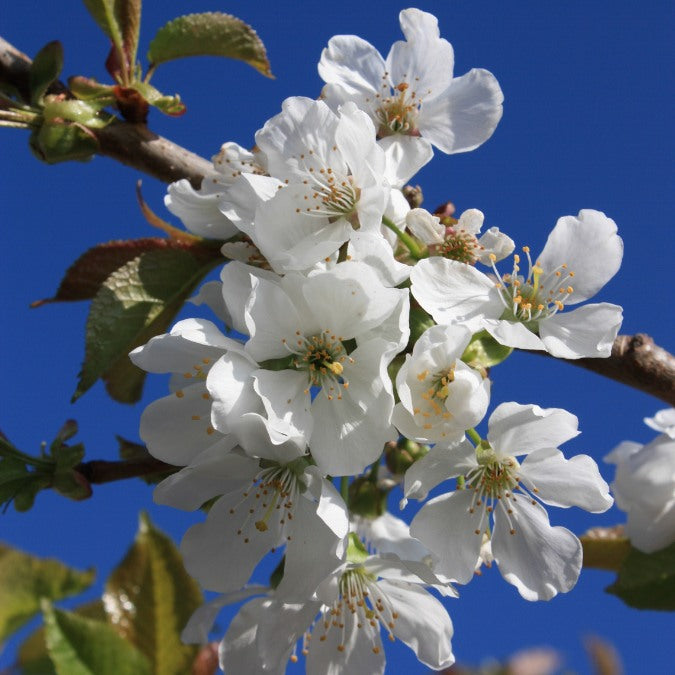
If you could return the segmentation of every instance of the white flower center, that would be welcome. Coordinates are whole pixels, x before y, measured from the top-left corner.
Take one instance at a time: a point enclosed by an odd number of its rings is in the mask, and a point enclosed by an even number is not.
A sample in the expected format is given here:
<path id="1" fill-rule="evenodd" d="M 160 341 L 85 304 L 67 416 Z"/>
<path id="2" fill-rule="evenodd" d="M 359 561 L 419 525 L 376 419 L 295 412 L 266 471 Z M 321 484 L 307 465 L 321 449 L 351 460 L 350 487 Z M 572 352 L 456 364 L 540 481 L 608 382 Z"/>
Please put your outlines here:
<path id="1" fill-rule="evenodd" d="M 320 387 L 329 400 L 342 399 L 342 390 L 349 388 L 349 383 L 344 376 L 344 363 L 354 364 L 354 359 L 348 355 L 343 342 L 343 338 L 335 335 L 329 328 L 320 333 L 307 337 L 296 331 L 297 340 L 293 346 L 285 338 L 281 341 L 295 357 L 292 361 L 292 365 L 298 370 L 306 372 L 308 377 L 308 386 L 304 393 L 309 395 L 311 387 Z"/>
<path id="2" fill-rule="evenodd" d="M 356 621 L 356 628 L 365 634 L 365 639 L 371 643 L 373 653 L 378 654 L 382 651 L 380 632 L 380 626 L 387 632 L 389 641 L 395 641 L 393 630 L 398 616 L 387 597 L 383 595 L 375 577 L 369 573 L 361 566 L 344 572 L 339 581 L 340 594 L 338 598 L 330 607 L 325 606 L 314 624 L 304 636 L 302 653 L 306 656 L 309 652 L 309 641 L 317 636 L 320 642 L 326 641 L 330 631 L 338 630 L 342 633 L 337 646 L 339 652 L 345 652 L 347 639 L 345 617 L 347 613 L 352 614 L 352 621 Z"/>
<path id="3" fill-rule="evenodd" d="M 276 525 L 286 540 L 291 540 L 291 535 L 286 533 L 289 523 L 293 518 L 294 498 L 300 492 L 300 485 L 297 475 L 287 468 L 276 465 L 259 472 L 253 480 L 250 488 L 243 492 L 241 501 L 229 510 L 229 514 L 237 521 L 236 528 L 236 534 L 242 538 L 244 544 L 249 544 L 251 536 L 269 531 L 271 522 L 276 521 Z M 276 538 L 272 545 L 276 545 Z"/>
<path id="4" fill-rule="evenodd" d="M 537 261 L 533 265 L 528 246 L 523 248 L 529 262 L 527 276 L 520 275 L 520 255 L 514 255 L 513 273 L 500 276 L 495 265 L 496 258 L 495 254 L 489 254 L 493 270 L 499 280 L 495 286 L 501 291 L 500 296 L 505 309 L 502 319 L 519 321 L 527 324 L 551 316 L 564 309 L 565 302 L 574 289 L 569 283 L 574 276 L 574 272 L 568 270 L 567 264 L 563 264 L 556 269 L 546 272 Z M 527 327 L 536 332 L 536 322 Z"/>
<path id="5" fill-rule="evenodd" d="M 382 85 L 385 95 L 379 93 L 375 95 L 376 106 L 375 111 L 375 119 L 378 126 L 378 136 L 383 137 L 395 134 L 400 134 L 416 136 L 420 136 L 417 124 L 420 107 L 422 100 L 414 89 L 411 89 L 409 84 L 404 81 L 395 86 L 392 93 L 389 87 L 388 81 L 388 72 L 382 76 L 385 81 Z"/>
<path id="6" fill-rule="evenodd" d="M 305 195 L 303 205 L 296 207 L 296 213 L 303 213 L 313 216 L 327 217 L 337 219 L 343 217 L 354 221 L 356 217 L 356 208 L 361 191 L 354 184 L 351 175 L 344 174 L 344 168 L 334 168 L 322 160 L 319 154 L 310 149 L 306 152 L 294 157 L 299 169 L 308 175 L 302 182 L 313 190 L 311 196 Z M 335 144 L 330 150 L 337 152 Z M 290 182 L 285 180 L 286 185 Z"/>
<path id="7" fill-rule="evenodd" d="M 443 243 L 435 245 L 429 246 L 430 253 L 471 265 L 475 264 L 479 253 L 484 248 L 479 244 L 475 235 L 466 231 L 462 228 L 451 227 L 447 227 Z"/>
<path id="8" fill-rule="evenodd" d="M 532 484 L 524 485 L 518 473 L 520 466 L 515 456 L 498 457 L 490 445 L 477 447 L 478 466 L 470 471 L 466 476 L 466 489 L 473 490 L 474 496 L 468 512 L 474 513 L 477 508 L 481 510 L 481 517 L 479 525 L 474 531 L 476 535 L 481 535 L 488 531 L 489 523 L 485 521 L 496 508 L 500 508 L 509 524 L 510 534 L 514 535 L 516 531 L 511 517 L 513 510 L 510 501 L 515 502 L 517 498 L 514 492 L 520 492 L 520 498 L 530 499 L 532 504 L 536 504 L 530 493 L 536 494 L 539 490 Z"/>

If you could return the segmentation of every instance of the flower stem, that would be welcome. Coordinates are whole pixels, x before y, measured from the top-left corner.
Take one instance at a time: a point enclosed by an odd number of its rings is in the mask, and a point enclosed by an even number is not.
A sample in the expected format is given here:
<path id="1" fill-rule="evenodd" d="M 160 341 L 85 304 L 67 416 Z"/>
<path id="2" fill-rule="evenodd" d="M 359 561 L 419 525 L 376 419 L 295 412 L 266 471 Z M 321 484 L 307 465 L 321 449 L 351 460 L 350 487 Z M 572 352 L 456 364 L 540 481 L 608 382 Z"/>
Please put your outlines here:
<path id="1" fill-rule="evenodd" d="M 480 435 L 472 428 L 466 430 L 466 435 L 472 440 L 475 445 L 479 445 L 481 443 L 482 439 Z"/>
<path id="2" fill-rule="evenodd" d="M 394 222 L 385 216 L 382 216 L 382 223 L 396 234 L 399 239 L 408 249 L 411 255 L 415 260 L 419 260 L 427 256 L 421 250 L 414 238 L 407 234 L 396 226 Z"/>

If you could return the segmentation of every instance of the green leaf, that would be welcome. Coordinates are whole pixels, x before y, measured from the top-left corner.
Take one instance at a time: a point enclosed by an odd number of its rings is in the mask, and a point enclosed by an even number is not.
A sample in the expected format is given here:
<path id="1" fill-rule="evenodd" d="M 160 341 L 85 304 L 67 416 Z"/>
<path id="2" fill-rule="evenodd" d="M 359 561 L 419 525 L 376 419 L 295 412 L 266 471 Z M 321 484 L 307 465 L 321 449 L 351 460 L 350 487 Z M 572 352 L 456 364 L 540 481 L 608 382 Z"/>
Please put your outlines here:
<path id="1" fill-rule="evenodd" d="M 49 87 L 59 76 L 63 67 L 63 49 L 61 43 L 57 41 L 52 41 L 43 47 L 35 57 L 30 67 L 29 80 L 29 84 L 31 95 L 31 102 L 35 105 L 41 104 L 44 96 Z"/>
<path id="2" fill-rule="evenodd" d="M 0 642 L 29 620 L 40 610 L 40 598 L 56 600 L 79 593 L 91 585 L 95 576 L 93 570 L 85 571 L 75 570 L 54 559 L 45 559 L 36 557 L 4 545 L 0 544 Z"/>
<path id="3" fill-rule="evenodd" d="M 98 25 L 111 40 L 117 49 L 121 50 L 123 42 L 122 31 L 119 13 L 119 8 L 120 2 L 117 0 L 83 0 L 85 6 Z"/>
<path id="4" fill-rule="evenodd" d="M 675 542 L 666 548 L 651 554 L 645 554 L 633 548 L 626 557 L 619 571 L 617 581 L 605 590 L 619 597 L 628 605 L 640 609 L 665 610 L 675 611 Z"/>
<path id="5" fill-rule="evenodd" d="M 209 12 L 178 17 L 160 28 L 149 47 L 148 59 L 153 66 L 175 59 L 191 56 L 209 55 L 226 57 L 243 60 L 267 77 L 273 77 L 264 45 L 253 28 L 232 15 L 216 12 Z"/>
<path id="6" fill-rule="evenodd" d="M 59 675 L 150 675 L 151 671 L 148 661 L 142 653 L 118 635 L 113 627 L 102 622 L 81 617 L 73 613 L 54 609 L 48 601 L 44 601 L 42 606 L 45 620 L 47 650 Z"/>
<path id="7" fill-rule="evenodd" d="M 114 570 L 107 582 L 103 598 L 106 610 L 122 636 L 140 649 L 152 664 L 153 675 L 172 675 L 190 672 L 190 666 L 199 648 L 181 643 L 180 634 L 190 616 L 204 600 L 198 584 L 185 572 L 180 554 L 172 540 L 154 527 L 145 515 L 141 515 L 139 529 L 134 543 L 119 566 Z"/>
<path id="8" fill-rule="evenodd" d="M 108 393 L 117 401 L 131 403 L 140 399 L 145 373 L 129 363 L 128 354 L 133 348 L 146 342 L 155 335 L 165 332 L 186 299 L 211 268 L 223 260 L 217 247 L 199 243 L 191 243 L 159 239 L 156 249 L 143 252 L 112 273 L 101 286 L 92 302 L 87 323 L 85 342 L 85 358 L 77 388 L 73 400 L 77 399 L 101 377 L 106 381 Z"/>
<path id="9" fill-rule="evenodd" d="M 512 353 L 513 349 L 499 344 L 487 331 L 483 330 L 474 335 L 471 341 L 462 355 L 462 360 L 473 368 L 480 369 L 489 368 L 502 362 Z"/>
<path id="10" fill-rule="evenodd" d="M 40 626 L 20 645 L 17 655 L 17 662 L 21 675 L 55 675 L 56 671 L 47 651 L 44 626 Z M 101 600 L 96 600 L 80 606 L 73 611 L 77 615 L 105 623 L 107 619 Z"/>

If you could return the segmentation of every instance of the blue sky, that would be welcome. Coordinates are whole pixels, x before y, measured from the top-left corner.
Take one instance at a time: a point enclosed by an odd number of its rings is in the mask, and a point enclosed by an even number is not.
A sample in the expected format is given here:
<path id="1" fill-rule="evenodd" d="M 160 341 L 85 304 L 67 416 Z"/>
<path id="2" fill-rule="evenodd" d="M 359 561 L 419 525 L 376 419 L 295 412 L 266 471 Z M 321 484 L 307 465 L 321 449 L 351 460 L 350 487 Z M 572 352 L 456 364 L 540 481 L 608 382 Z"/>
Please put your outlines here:
<path id="1" fill-rule="evenodd" d="M 451 199 L 459 209 L 478 207 L 486 214 L 486 226 L 498 225 L 520 244 L 539 252 L 557 218 L 587 208 L 602 210 L 616 221 L 626 246 L 622 268 L 597 298 L 624 306 L 623 333 L 647 332 L 669 350 L 675 351 L 672 290 L 673 139 L 673 79 L 667 75 L 675 53 L 673 4 L 664 0 L 554 1 L 445 0 L 417 5 L 438 16 L 442 35 L 454 44 L 457 76 L 476 66 L 494 72 L 505 94 L 504 116 L 493 137 L 475 152 L 451 156 L 439 154 L 414 180 L 423 187 L 427 208 Z M 133 407 L 110 402 L 99 384 L 74 405 L 69 404 L 82 358 L 86 303 L 54 305 L 30 311 L 29 302 L 52 295 L 68 265 L 87 248 L 104 241 L 155 235 L 140 215 L 134 197 L 135 180 L 144 178 L 143 193 L 154 210 L 169 218 L 162 205 L 164 185 L 105 159 L 49 167 L 34 160 L 27 149 L 27 133 L 2 129 L 2 247 L 3 329 L 0 340 L 5 385 L 0 396 L 0 428 L 23 451 L 34 452 L 69 418 L 76 418 L 90 459 L 116 457 L 116 433 L 135 440 L 142 406 L 165 392 L 166 380 L 155 376 L 147 382 L 144 402 Z M 253 135 L 290 95 L 318 96 L 321 84 L 315 69 L 321 50 L 333 34 L 354 33 L 370 41 L 384 54 L 400 35 L 397 12 L 406 6 L 389 2 L 291 3 L 145 1 L 140 54 L 144 54 L 151 36 L 165 21 L 188 11 L 226 10 L 254 25 L 267 47 L 276 80 L 267 80 L 243 64 L 208 58 L 169 63 L 159 68 L 152 83 L 167 93 L 179 92 L 189 110 L 181 120 L 151 114 L 150 128 L 208 158 L 227 140 L 251 146 Z M 449 607 L 455 626 L 454 650 L 459 661 L 475 663 L 488 656 L 503 657 L 524 646 L 549 645 L 562 651 L 568 667 L 586 673 L 582 637 L 594 633 L 615 643 L 629 672 L 664 672 L 671 659 L 672 616 L 631 610 L 602 591 L 613 579 L 609 573 L 585 571 L 575 591 L 546 603 L 526 603 L 494 570 L 473 581 Z M 33 511 L 21 515 L 10 509 L 0 519 L 0 539 L 42 556 L 54 556 L 78 567 L 96 566 L 99 582 L 95 594 L 134 536 L 140 508 L 176 539 L 201 516 L 152 505 L 151 490 L 138 480 L 98 487 L 88 502 L 74 503 L 49 493 L 40 494 Z M 517 354 L 493 372 L 492 408 L 507 400 L 568 409 L 579 417 L 582 435 L 562 448 L 569 454 L 583 451 L 595 457 L 608 481 L 613 471 L 600 458 L 624 438 L 644 442 L 654 436 L 640 421 L 666 404 L 619 384 L 551 359 Z M 28 0 L 3 13 L 2 36 L 30 55 L 52 39 L 61 39 L 65 50 L 64 75 L 83 74 L 107 80 L 103 65 L 108 46 L 80 3 L 48 3 Z M 615 509 L 600 516 L 552 508 L 551 521 L 581 533 L 590 526 L 621 522 L 622 514 Z M 424 672 L 404 646 L 390 651 L 388 672 Z M 11 663 L 13 642 L 0 658 L 0 667 Z"/>

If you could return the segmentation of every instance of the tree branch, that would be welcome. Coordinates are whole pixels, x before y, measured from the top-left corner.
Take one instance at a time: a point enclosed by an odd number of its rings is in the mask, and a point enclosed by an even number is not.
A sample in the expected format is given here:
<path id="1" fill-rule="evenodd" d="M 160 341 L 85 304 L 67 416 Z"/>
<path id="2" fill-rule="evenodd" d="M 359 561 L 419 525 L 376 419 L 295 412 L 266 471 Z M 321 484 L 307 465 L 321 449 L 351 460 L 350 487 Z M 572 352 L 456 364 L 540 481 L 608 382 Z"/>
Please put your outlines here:
<path id="1" fill-rule="evenodd" d="M 118 121 L 100 130 L 93 130 L 100 144 L 100 154 L 105 155 L 165 182 L 186 178 L 196 187 L 200 185 L 203 178 L 214 173 L 210 162 L 162 137 L 153 133 L 144 125 Z M 568 360 L 572 364 L 590 370 L 647 393 L 675 406 L 675 357 L 659 346 L 647 335 L 637 334 L 633 336 L 619 335 L 614 343 L 611 356 L 605 359 L 590 359 Z M 28 91 L 28 79 L 31 59 L 0 37 L 0 80 L 12 84 L 21 92 Z"/>
<path id="2" fill-rule="evenodd" d="M 187 178 L 194 187 L 199 187 L 204 177 L 213 175 L 214 171 L 211 163 L 198 155 L 152 132 L 143 124 L 134 124 L 120 121 L 116 121 L 101 129 L 90 129 L 99 142 L 100 154 L 111 158 L 167 183 Z M 29 100 L 29 76 L 32 60 L 0 36 L 0 81 L 10 84 L 18 90 L 24 100 Z M 61 83 L 57 83 L 50 89 L 50 93 L 68 93 L 67 88 Z"/>
<path id="3" fill-rule="evenodd" d="M 122 461 L 116 461 L 94 460 L 81 463 L 73 469 L 83 475 L 90 484 L 100 484 L 137 477 L 147 477 L 159 474 L 174 472 L 180 468 L 163 462 L 148 455 L 148 457 L 136 460 Z"/>

